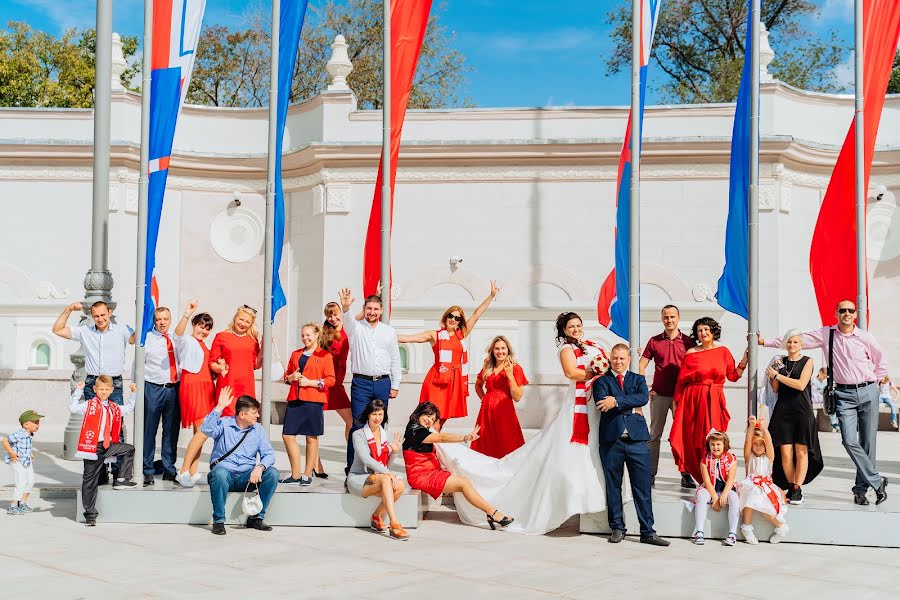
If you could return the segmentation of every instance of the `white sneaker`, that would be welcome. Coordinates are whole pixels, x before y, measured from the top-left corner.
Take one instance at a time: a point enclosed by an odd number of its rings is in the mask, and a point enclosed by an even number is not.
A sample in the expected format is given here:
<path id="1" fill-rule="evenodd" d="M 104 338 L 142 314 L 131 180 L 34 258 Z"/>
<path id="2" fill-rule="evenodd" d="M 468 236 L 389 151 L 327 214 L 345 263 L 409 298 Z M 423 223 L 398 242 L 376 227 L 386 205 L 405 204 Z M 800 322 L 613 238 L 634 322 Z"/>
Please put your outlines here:
<path id="1" fill-rule="evenodd" d="M 191 479 L 194 484 L 198 483 L 206 479 L 206 477 L 200 473 L 199 472 L 192 476 L 191 475 Z"/>
<path id="2" fill-rule="evenodd" d="M 696 545 L 704 545 L 705 541 L 704 532 L 700 531 L 696 531 L 693 538 L 693 543 Z"/>
<path id="3" fill-rule="evenodd" d="M 195 482 L 187 471 L 176 475 L 175 480 L 180 486 L 187 488 L 193 487 Z"/>
<path id="4" fill-rule="evenodd" d="M 760 542 L 755 535 L 753 525 L 741 525 L 741 533 L 743 538 L 745 542 L 751 545 L 756 545 Z"/>
<path id="5" fill-rule="evenodd" d="M 723 541 L 723 545 L 728 546 L 734 546 L 736 543 L 736 535 L 734 532 L 730 532 Z"/>
<path id="6" fill-rule="evenodd" d="M 768 541 L 772 544 L 776 544 L 784 540 L 787 536 L 789 532 L 789 528 L 786 523 L 775 529 L 773 534 Z"/>

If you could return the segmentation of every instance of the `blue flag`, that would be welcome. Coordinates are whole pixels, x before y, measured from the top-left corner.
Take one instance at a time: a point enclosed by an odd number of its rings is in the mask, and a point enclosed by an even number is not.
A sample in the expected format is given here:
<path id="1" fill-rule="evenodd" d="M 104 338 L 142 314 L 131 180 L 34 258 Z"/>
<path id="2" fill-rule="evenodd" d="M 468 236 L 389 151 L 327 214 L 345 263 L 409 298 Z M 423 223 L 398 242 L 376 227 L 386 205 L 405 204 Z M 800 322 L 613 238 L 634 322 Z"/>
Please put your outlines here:
<path id="1" fill-rule="evenodd" d="M 729 209 L 726 226 L 725 247 L 725 265 L 719 281 L 716 297 L 719 305 L 726 310 L 742 317 L 749 319 L 749 203 L 751 132 L 752 58 L 753 49 L 752 30 L 752 10 L 748 7 L 747 27 L 744 62 L 735 112 L 731 149 L 729 193 Z"/>
<path id="2" fill-rule="evenodd" d="M 280 6 L 280 23 L 278 69 L 278 97 L 276 129 L 275 184 L 274 213 L 274 251 L 271 317 L 273 321 L 278 310 L 287 304 L 286 297 L 280 280 L 279 271 L 282 259 L 285 229 L 285 217 L 282 175 L 282 154 L 284 133 L 294 70 L 308 0 L 283 0 Z"/>

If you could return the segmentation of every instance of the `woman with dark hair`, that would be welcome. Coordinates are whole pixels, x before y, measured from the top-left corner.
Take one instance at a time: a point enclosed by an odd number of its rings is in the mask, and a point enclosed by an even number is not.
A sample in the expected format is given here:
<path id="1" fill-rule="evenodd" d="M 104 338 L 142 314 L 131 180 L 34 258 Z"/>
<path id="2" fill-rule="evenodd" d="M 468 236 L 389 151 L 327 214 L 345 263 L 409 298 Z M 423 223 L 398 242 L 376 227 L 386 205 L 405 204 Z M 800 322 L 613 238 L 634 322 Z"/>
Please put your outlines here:
<path id="1" fill-rule="evenodd" d="M 487 348 L 487 356 L 476 380 L 475 390 L 481 401 L 481 406 L 476 423 L 485 435 L 472 443 L 471 448 L 476 451 L 495 458 L 502 458 L 524 444 L 524 436 L 513 404 L 522 398 L 524 388 L 529 383 L 522 368 L 515 362 L 515 355 L 508 339 L 501 335 L 495 337 Z"/>
<path id="2" fill-rule="evenodd" d="M 402 436 L 395 432 L 392 443 L 388 441 L 386 432 L 382 426 L 385 416 L 385 404 L 381 399 L 375 399 L 370 402 L 361 414 L 359 422 L 363 427 L 352 434 L 352 442 L 355 450 L 354 459 L 347 478 L 348 489 L 350 493 L 364 498 L 378 494 L 382 499 L 371 517 L 371 528 L 381 533 L 389 530 L 390 537 L 406 541 L 409 536 L 396 516 L 395 503 L 403 493 L 405 486 L 402 480 L 390 471 L 390 464 L 401 450 Z M 386 511 L 389 518 L 389 528 L 383 524 L 382 516 Z"/>
<path id="3" fill-rule="evenodd" d="M 721 328 L 718 322 L 709 317 L 702 317 L 694 322 L 690 336 L 697 346 L 687 350 L 679 374 L 674 397 L 675 411 L 669 439 L 675 461 L 680 471 L 689 473 L 697 482 L 702 483 L 700 465 L 706 453 L 706 439 L 710 430 L 727 431 L 730 416 L 727 410 L 724 389 L 725 380 L 738 381 L 746 368 L 747 350 L 737 367 L 729 349 L 716 343 L 721 338 Z"/>
<path id="4" fill-rule="evenodd" d="M 209 357 L 210 351 L 205 342 L 214 324 L 213 318 L 206 312 L 195 315 L 191 320 L 192 332 L 190 336 L 182 335 L 181 322 L 176 328 L 174 342 L 175 350 L 181 358 L 181 377 L 178 390 L 182 428 L 193 427 L 193 435 L 186 450 L 180 472 L 176 475 L 175 482 L 184 487 L 191 487 L 203 478 L 198 473 L 198 466 L 203 444 L 208 438 L 200 429 L 203 419 L 216 407 L 215 386 L 212 373 L 209 368 Z M 191 301 L 187 306 L 182 320 L 185 324 L 197 307 L 197 301 Z"/>
<path id="5" fill-rule="evenodd" d="M 501 513 L 481 496 L 467 477 L 451 473 L 442 467 L 436 455 L 434 444 L 450 444 L 470 442 L 478 439 L 478 426 L 469 434 L 463 436 L 451 433 L 435 432 L 432 428 L 440 419 L 440 411 L 433 403 L 425 402 L 418 405 L 411 415 L 406 430 L 403 443 L 403 453 L 408 480 L 411 488 L 421 490 L 436 499 L 446 492 L 459 494 L 472 506 L 487 516 L 487 523 L 492 530 L 505 527 L 512 523 L 514 519 Z"/>
<path id="6" fill-rule="evenodd" d="M 556 334 L 561 370 L 570 382 L 569 392 L 552 422 L 522 446 L 498 460 L 458 445 L 439 446 L 438 451 L 442 464 L 453 474 L 466 476 L 490 503 L 502 506 L 517 516 L 517 521 L 508 530 L 527 534 L 544 534 L 557 528 L 570 517 L 577 514 L 606 511 L 605 484 L 599 457 L 599 435 L 589 433 L 599 422 L 599 411 L 587 404 L 587 390 L 590 380 L 602 371 L 604 352 L 598 345 L 584 338 L 582 320 L 576 313 L 566 312 L 557 317 Z M 458 495 L 454 500 L 460 518 L 468 524 L 479 524 L 480 512 Z"/>
<path id="7" fill-rule="evenodd" d="M 431 402 L 438 408 L 442 416 L 438 429 L 447 419 L 467 416 L 468 377 L 467 366 L 467 354 L 463 342 L 480 318 L 487 310 L 499 291 L 495 281 L 491 281 L 491 289 L 489 294 L 473 313 L 471 318 L 467 321 L 464 310 L 458 306 L 452 306 L 445 311 L 440 322 L 441 328 L 411 335 L 397 335 L 398 343 L 431 343 L 434 355 L 434 363 L 424 379 L 420 394 L 420 403 Z"/>

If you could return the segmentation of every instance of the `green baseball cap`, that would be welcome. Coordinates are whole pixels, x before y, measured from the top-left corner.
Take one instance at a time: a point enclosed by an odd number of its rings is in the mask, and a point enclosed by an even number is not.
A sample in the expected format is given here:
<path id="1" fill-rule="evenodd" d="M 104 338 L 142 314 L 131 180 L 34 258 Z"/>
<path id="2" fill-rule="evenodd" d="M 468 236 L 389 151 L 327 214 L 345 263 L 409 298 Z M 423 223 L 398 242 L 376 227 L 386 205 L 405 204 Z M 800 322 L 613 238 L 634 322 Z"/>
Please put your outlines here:
<path id="1" fill-rule="evenodd" d="M 35 422 L 39 420 L 45 416 L 42 415 L 33 410 L 27 410 L 20 415 L 19 419 L 20 425 L 21 425 L 27 422 Z"/>

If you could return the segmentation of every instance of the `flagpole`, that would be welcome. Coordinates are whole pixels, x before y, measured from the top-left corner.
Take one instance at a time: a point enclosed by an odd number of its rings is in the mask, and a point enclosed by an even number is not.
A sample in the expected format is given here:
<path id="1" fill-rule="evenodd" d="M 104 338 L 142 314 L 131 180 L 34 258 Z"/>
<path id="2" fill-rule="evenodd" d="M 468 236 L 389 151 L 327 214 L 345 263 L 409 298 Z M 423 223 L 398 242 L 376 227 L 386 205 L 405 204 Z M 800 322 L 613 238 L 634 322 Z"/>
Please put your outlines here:
<path id="1" fill-rule="evenodd" d="M 153 12 L 153 0 L 144 0 L 143 60 L 142 65 L 140 145 L 138 209 L 137 218 L 136 314 L 135 325 L 135 361 L 134 366 L 136 390 L 136 399 L 134 413 L 134 429 L 133 438 L 136 464 L 143 465 L 144 397 L 144 359 L 145 349 L 141 342 L 144 324 L 143 319 L 145 306 L 147 238 L 148 222 L 149 158 L 151 83 Z"/>
<path id="2" fill-rule="evenodd" d="M 280 27 L 280 0 L 272 0 L 272 20 L 271 41 L 268 146 L 265 240 L 265 262 L 263 316 L 263 337 L 262 342 L 263 350 L 261 404 L 261 422 L 268 433 L 271 425 L 271 371 L 272 335 L 272 309 L 274 269 L 275 190 L 275 179 L 276 155 L 282 151 L 277 146 L 278 66 Z"/>
<path id="3" fill-rule="evenodd" d="M 636 368 L 639 362 L 640 330 L 640 158 L 640 147 L 642 132 L 640 93 L 641 33 L 642 29 L 641 14 L 642 0 L 632 0 L 632 76 L 631 99 L 631 156 L 632 166 L 630 184 L 629 283 L 629 320 L 628 331 L 631 350 L 631 368 Z"/>
<path id="4" fill-rule="evenodd" d="M 382 321 L 389 323 L 391 308 L 391 193 L 390 179 L 391 141 L 391 4 L 390 0 L 383 0 L 383 141 L 381 162 L 382 166 L 381 214 L 380 267 L 380 278 L 383 286 L 381 295 L 383 308 Z"/>
<path id="5" fill-rule="evenodd" d="M 748 361 L 747 365 L 748 379 L 748 415 L 756 415 L 758 402 L 758 359 L 759 269 L 759 189 L 760 83 L 760 34 L 761 0 L 752 0 L 752 7 L 750 41 L 752 45 L 751 58 L 750 161 L 749 177 L 748 254 Z"/>
<path id="6" fill-rule="evenodd" d="M 868 307 L 866 289 L 866 273 L 867 269 L 866 254 L 866 204 L 867 198 L 864 175 L 864 64 L 863 31 L 863 7 L 862 0 L 854 0 L 855 80 L 855 144 L 855 185 L 857 268 L 857 296 L 856 300 L 858 323 L 863 330 L 867 328 Z"/>

